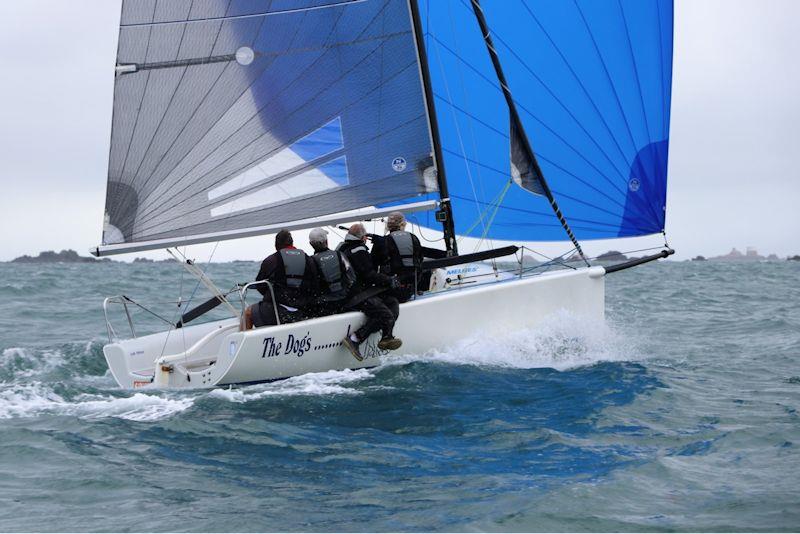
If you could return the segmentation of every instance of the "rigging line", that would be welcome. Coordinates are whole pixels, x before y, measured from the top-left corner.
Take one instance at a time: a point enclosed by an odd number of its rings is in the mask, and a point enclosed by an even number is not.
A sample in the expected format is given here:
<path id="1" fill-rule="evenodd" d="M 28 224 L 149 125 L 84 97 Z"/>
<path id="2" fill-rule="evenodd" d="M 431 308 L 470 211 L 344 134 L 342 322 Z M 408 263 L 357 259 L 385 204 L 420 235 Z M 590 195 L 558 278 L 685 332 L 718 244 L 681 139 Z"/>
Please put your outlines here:
<path id="1" fill-rule="evenodd" d="M 406 218 L 412 221 L 413 224 L 417 226 L 418 233 L 423 241 L 430 243 L 438 243 L 444 241 L 444 237 L 438 238 L 429 239 L 424 235 L 422 231 L 423 225 L 420 224 L 416 216 L 407 216 Z"/>
<path id="2" fill-rule="evenodd" d="M 170 334 L 173 329 L 180 312 L 180 306 L 179 304 L 173 312 L 172 318 L 169 323 L 171 326 L 165 337 L 164 342 L 161 349 L 159 354 L 159 358 L 163 357 L 169 338 Z M 183 283 L 185 271 L 181 268 L 181 275 L 179 287 L 179 301 L 182 301 Z M 185 333 L 181 333 L 184 337 L 183 346 L 184 344 L 184 353 L 186 349 L 185 342 Z"/>
<path id="3" fill-rule="evenodd" d="M 513 100 L 516 105 L 525 112 L 551 134 L 571 150 L 600 176 L 606 180 L 614 189 L 622 195 L 626 197 L 626 193 L 622 190 L 602 171 L 566 140 L 529 110 L 523 105 L 515 100 Z M 500 91 L 503 89 L 484 75 L 468 62 L 459 56 L 445 44 L 432 35 L 431 38 L 456 57 L 488 83 Z M 631 198 L 645 209 L 649 206 L 641 204 L 641 199 L 637 196 Z M 628 182 L 624 177 L 618 176 L 627 188 Z"/>
<path id="4" fill-rule="evenodd" d="M 603 237 L 597 236 L 584 238 L 588 240 L 613 239 L 629 237 L 639 237 L 643 234 L 627 235 L 619 235 L 618 230 L 605 230 L 598 228 L 579 225 L 573 225 L 576 229 L 597 234 L 604 234 L 609 237 Z M 516 228 L 523 227 L 561 228 L 560 224 L 550 223 L 544 223 L 523 222 L 519 223 L 514 223 L 513 225 L 503 224 L 500 226 L 511 226 Z M 651 230 L 648 235 L 652 235 L 660 232 Z M 548 240 L 553 242 L 564 241 L 565 240 Z"/>
<path id="5" fill-rule="evenodd" d="M 521 247 L 523 251 L 523 259 L 524 257 L 524 250 L 528 250 L 548 260 L 554 259 L 532 248 L 526 246 L 522 246 L 524 247 Z"/>
<path id="6" fill-rule="evenodd" d="M 528 72 L 539 83 L 573 120 L 587 136 L 612 167 L 622 176 L 623 172 L 611 158 L 609 154 L 601 147 L 599 143 L 590 133 L 585 126 L 557 95 L 514 50 L 506 41 L 502 39 L 498 33 L 489 27 L 492 34 L 518 61 Z M 597 106 L 592 102 L 593 106 L 599 117 L 605 126 L 610 137 L 616 141 L 613 133 L 606 123 Z M 565 62 L 566 60 L 544 29 L 539 25 L 542 31 Z M 618 144 L 616 145 L 624 163 L 627 159 Z M 467 0 L 461 0 L 461 4 L 469 10 Z M 570 65 L 566 65 L 577 78 Z"/>
<path id="7" fill-rule="evenodd" d="M 124 179 L 125 169 L 133 140 L 138 126 L 139 118 L 141 114 L 142 104 L 147 91 L 151 72 L 147 70 L 147 74 L 139 103 L 136 109 L 136 115 L 126 151 L 120 170 L 120 180 Z M 152 33 L 152 28 L 149 28 L 147 40 L 144 55 L 145 60 L 147 59 Z M 157 7 L 157 3 L 154 2 L 153 7 L 153 12 L 151 16 L 151 21 L 154 20 Z"/>
<path id="8" fill-rule="evenodd" d="M 498 200 L 490 218 L 485 228 L 483 233 L 480 238 L 476 249 L 480 247 L 484 240 L 498 212 L 501 205 L 502 201 L 507 193 L 513 182 L 513 179 L 509 179 L 506 183 L 504 187 L 499 196 Z"/>
<path id="9" fill-rule="evenodd" d="M 572 0 L 577 9 L 588 35 L 592 42 L 605 74 L 614 95 L 616 103 L 624 122 L 632 144 L 637 153 L 636 145 L 628 118 L 622 106 L 618 92 L 608 70 L 608 68 L 586 18 L 577 1 L 578 0 Z M 654 212 L 649 202 L 645 202 L 644 206 L 649 209 L 650 213 L 655 221 L 660 221 L 660 217 Z M 639 196 L 633 196 L 632 198 L 639 200 Z"/>
<path id="10" fill-rule="evenodd" d="M 219 299 L 221 303 L 226 305 L 233 314 L 235 318 L 239 313 L 227 299 L 220 289 L 216 285 L 205 273 L 209 268 L 213 257 L 219 244 L 218 240 L 213 249 L 208 261 L 205 266 L 205 269 L 196 265 L 194 261 L 190 260 L 185 254 L 181 254 L 178 248 L 174 249 L 183 257 L 184 262 L 180 262 L 186 270 L 197 276 L 199 283 L 202 283 L 213 295 Z M 171 255 L 177 260 L 176 256 L 170 252 Z M 192 297 L 195 295 L 193 291 Z"/>
<path id="11" fill-rule="evenodd" d="M 304 172 L 308 169 L 312 168 L 313 165 L 335 160 L 347 156 L 341 150 L 316 159 L 308 162 L 300 168 L 291 169 L 292 175 L 287 172 L 272 176 L 273 180 L 269 181 L 260 180 L 259 182 L 245 191 L 251 191 L 279 180 L 275 185 L 279 185 L 284 181 Z M 223 182 L 230 179 L 232 175 L 245 169 L 252 164 L 247 165 L 229 173 L 213 182 L 183 198 L 180 202 L 176 202 L 168 207 L 167 209 L 174 207 L 194 197 L 214 188 Z M 143 232 L 152 228 L 157 227 L 159 223 L 147 225 L 147 223 L 164 216 L 166 212 L 155 212 L 152 210 L 143 214 L 141 220 L 137 221 L 139 227 L 137 232 Z M 184 216 L 208 209 L 213 205 L 220 203 L 234 196 L 238 196 L 243 191 L 238 191 L 224 198 L 216 199 L 211 203 L 202 205 L 196 208 L 184 212 L 180 215 Z M 425 115 L 420 115 L 411 119 L 389 131 L 389 133 L 413 124 L 423 118 Z M 262 160 L 262 163 L 286 147 L 277 147 Z M 372 142 L 381 137 L 382 134 L 377 134 L 363 141 L 366 143 Z M 342 110 L 342 112 L 357 104 L 356 101 Z M 340 191 L 349 186 L 338 186 L 335 191 Z M 214 220 L 222 220 L 218 215 Z M 240 152 L 247 149 L 250 145 L 239 151 Z M 188 186 L 178 193 L 180 193 L 186 190 Z M 274 207 L 273 203 L 267 207 Z"/>
<path id="12" fill-rule="evenodd" d="M 143 185 L 143 190 L 161 166 L 167 156 L 185 131 L 190 122 L 196 117 L 198 112 L 212 92 L 216 87 L 223 75 L 231 64 L 227 63 L 223 68 L 205 93 L 172 141 L 169 147 L 165 150 L 152 172 Z M 224 110 L 214 121 L 196 142 L 191 144 L 184 155 L 176 162 L 174 167 L 167 174 L 167 176 L 184 161 L 192 151 L 196 145 L 203 141 L 208 135 L 208 134 L 219 122 L 227 114 Z M 261 78 L 264 74 L 274 63 L 274 59 L 264 66 L 255 77 L 256 81 Z M 233 102 L 234 104 L 240 101 L 242 97 L 250 91 L 253 84 L 252 83 L 243 89 Z M 299 24 L 288 43 L 287 49 L 291 47 L 298 35 L 302 26 L 302 20 L 300 26 Z M 142 200 L 143 203 L 150 198 L 154 191 L 158 188 L 159 183 L 153 189 L 146 193 Z M 252 43 L 254 45 L 257 40 L 264 26 L 261 26 Z M 341 17 L 341 12 L 332 27 L 335 28 Z M 310 68 L 317 62 L 315 61 L 307 68 Z M 307 15 L 303 14 L 303 22 Z M 259 65 L 265 62 L 258 62 Z M 330 33 L 326 38 L 330 38 Z"/>
<path id="13" fill-rule="evenodd" d="M 466 87 L 463 70 L 461 64 L 457 61 L 459 78 L 462 95 L 466 108 L 471 108 L 469 94 Z M 453 35 L 453 40 L 455 44 L 456 51 L 460 54 L 461 50 L 457 31 L 452 13 L 452 4 L 448 3 L 448 8 L 450 24 L 450 28 Z M 478 151 L 475 133 L 472 121 L 467 121 L 473 152 L 477 158 Z M 486 198 L 486 192 L 484 186 L 483 179 L 480 166 L 477 166 L 477 177 L 481 190 L 481 198 Z M 470 174 L 470 182 L 474 192 L 475 187 L 472 181 L 472 177 Z M 490 237 L 490 246 L 493 246 L 493 242 Z M 439 61 L 441 66 L 441 54 L 439 54 Z"/>
<path id="14" fill-rule="evenodd" d="M 621 254 L 629 254 L 654 250 L 658 250 L 664 248 L 661 246 L 655 246 L 657 247 L 652 247 L 634 250 L 623 251 L 619 253 Z M 599 255 L 589 259 L 596 259 L 600 257 L 602 255 Z"/>
<path id="15" fill-rule="evenodd" d="M 176 310 L 175 314 L 177 314 L 181 307 L 182 302 L 183 290 L 183 285 L 184 269 L 181 269 L 181 280 L 179 290 L 179 303 Z M 185 328 L 181 328 L 181 332 L 183 345 L 184 359 L 184 364 L 189 357 L 186 353 L 186 341 Z M 176 324 L 174 314 L 173 319 L 173 324 Z M 185 258 L 186 247 L 184 247 L 184 256 Z M 161 355 L 163 357 L 163 351 Z M 182 316 L 182 312 L 180 315 Z"/>
<path id="16" fill-rule="evenodd" d="M 439 47 L 436 47 L 436 53 L 441 74 L 444 81 L 445 89 L 447 94 L 448 102 L 452 104 L 452 99 L 448 82 L 439 51 Z M 466 153 L 459 123 L 454 113 L 451 114 L 454 123 L 459 144 L 462 151 L 466 157 Z M 477 205 L 477 194 L 472 176 L 470 167 L 464 158 L 466 173 L 470 183 L 472 192 Z"/>
<path id="17" fill-rule="evenodd" d="M 238 20 L 252 18 L 289 14 L 313 11 L 329 8 L 334 8 L 352 4 L 358 4 L 368 0 L 339 0 L 341 1 L 309 7 L 288 9 L 242 15 L 215 17 L 211 17 L 200 19 L 166 21 L 146 23 L 133 23 L 121 25 L 121 27 L 127 27 L 160 26 L 169 25 L 186 24 L 213 21 L 218 21 Z"/>
<path id="18" fill-rule="evenodd" d="M 142 165 L 146 159 L 152 145 L 169 111 L 188 70 L 188 66 L 183 69 L 179 80 L 172 93 L 165 109 L 155 129 L 146 149 L 143 153 L 143 155 L 130 183 L 133 185 L 137 180 Z M 213 42 L 209 50 L 213 52 L 219 37 L 222 27 L 222 23 L 220 23 Z M 181 36 L 181 40 L 177 48 L 175 58 L 177 59 L 180 54 L 180 50 L 185 34 L 185 26 Z M 228 2 L 224 13 L 228 13 L 232 0 L 228 0 Z M 191 13 L 191 5 L 188 13 Z"/>
<path id="19" fill-rule="evenodd" d="M 240 131 L 251 121 L 258 116 L 265 107 L 272 102 L 267 102 L 262 105 L 252 114 L 234 131 L 223 139 L 219 141 L 212 152 L 216 151 L 226 142 Z M 326 55 L 327 52 L 317 57 L 314 61 L 279 91 L 274 97 L 277 98 L 290 88 L 297 82 Z M 178 163 L 173 170 L 179 166 L 193 151 L 196 147 L 206 139 L 225 114 L 223 113 L 207 131 L 203 136 L 194 146 Z M 209 158 L 206 156 L 163 191 L 164 195 L 180 182 L 199 165 Z M 358 61 L 351 69 L 340 76 L 334 82 L 338 82 L 372 55 L 376 51 L 378 47 L 376 47 Z M 384 6 L 381 10 L 358 35 L 359 39 L 363 35 L 386 6 Z M 333 33 L 340 19 L 337 19 L 326 37 L 326 42 Z M 252 87 L 252 83 L 242 94 L 243 95 Z M 302 105 L 293 111 L 293 113 L 302 109 Z M 149 199 L 152 192 L 147 195 L 143 201 Z M 162 202 L 159 207 L 165 203 Z M 295 36 L 299 33 L 299 29 Z"/>
<path id="20" fill-rule="evenodd" d="M 481 223 L 488 212 L 500 204 L 507 190 L 505 185 L 498 194 L 492 199 L 490 203 L 486 204 L 486 208 L 482 211 L 480 209 L 480 204 L 476 201 L 476 208 L 479 212 L 477 220 L 462 234 L 462 239 L 470 235 L 475 228 Z M 483 227 L 485 232 L 486 227 L 484 223 Z M 550 214 L 547 214 L 548 217 Z"/>

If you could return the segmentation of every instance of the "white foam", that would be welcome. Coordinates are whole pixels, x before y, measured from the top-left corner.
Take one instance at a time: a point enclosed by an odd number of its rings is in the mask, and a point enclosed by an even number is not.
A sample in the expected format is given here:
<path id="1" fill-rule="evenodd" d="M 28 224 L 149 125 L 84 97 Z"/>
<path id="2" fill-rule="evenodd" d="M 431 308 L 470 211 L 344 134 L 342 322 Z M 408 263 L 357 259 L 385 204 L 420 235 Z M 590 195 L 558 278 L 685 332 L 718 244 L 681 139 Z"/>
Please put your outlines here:
<path id="1" fill-rule="evenodd" d="M 15 380 L 30 377 L 34 375 L 51 371 L 64 363 L 64 355 L 58 351 L 45 351 L 35 353 L 28 349 L 16 347 L 4 349 L 0 357 L 0 365 L 6 370 L 11 371 Z"/>
<path id="2" fill-rule="evenodd" d="M 355 395 L 363 393 L 358 389 L 343 386 L 351 383 L 364 380 L 373 376 L 368 370 L 364 369 L 356 370 L 330 371 L 318 373 L 310 373 L 271 383 L 232 389 L 215 389 L 210 392 L 209 396 L 233 402 L 241 403 L 273 396 L 322 395 Z"/>
<path id="3" fill-rule="evenodd" d="M 99 419 L 113 417 L 137 421 L 153 421 L 163 419 L 185 410 L 193 405 L 194 400 L 189 398 L 175 398 L 137 393 L 129 397 L 119 397 L 84 394 L 69 402 L 39 381 L 28 384 L 7 384 L 0 392 L 0 419 L 33 417 L 46 414 L 76 416 L 88 419 Z"/>
<path id="4" fill-rule="evenodd" d="M 632 344 L 623 338 L 604 322 L 591 322 L 562 311 L 552 316 L 533 328 L 512 331 L 498 335 L 473 334 L 453 347 L 443 351 L 434 351 L 421 355 L 385 356 L 382 361 L 383 365 L 401 365 L 416 361 L 441 362 L 453 364 L 517 368 L 550 368 L 565 370 L 594 364 L 603 361 L 626 361 L 633 358 Z"/>

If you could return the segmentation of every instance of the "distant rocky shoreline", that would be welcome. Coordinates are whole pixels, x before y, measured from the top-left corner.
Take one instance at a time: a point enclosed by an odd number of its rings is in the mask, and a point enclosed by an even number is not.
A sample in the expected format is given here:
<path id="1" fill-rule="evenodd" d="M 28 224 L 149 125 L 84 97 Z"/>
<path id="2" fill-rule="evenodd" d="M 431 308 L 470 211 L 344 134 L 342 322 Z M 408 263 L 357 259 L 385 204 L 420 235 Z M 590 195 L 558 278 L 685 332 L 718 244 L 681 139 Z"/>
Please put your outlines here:
<path id="1" fill-rule="evenodd" d="M 24 255 L 14 259 L 9 263 L 93 263 L 100 262 L 107 263 L 113 261 L 108 258 L 104 258 L 100 259 L 87 256 L 80 256 L 75 250 L 69 249 L 60 252 L 50 251 L 44 251 L 35 256 Z"/>

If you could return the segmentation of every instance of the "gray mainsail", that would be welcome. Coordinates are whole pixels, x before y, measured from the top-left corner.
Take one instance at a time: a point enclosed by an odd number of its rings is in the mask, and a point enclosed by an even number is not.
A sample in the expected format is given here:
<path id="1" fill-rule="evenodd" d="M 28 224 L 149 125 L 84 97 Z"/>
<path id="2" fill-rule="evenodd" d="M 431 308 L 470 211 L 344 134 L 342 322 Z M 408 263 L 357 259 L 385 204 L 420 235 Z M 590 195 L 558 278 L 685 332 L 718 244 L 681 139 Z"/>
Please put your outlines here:
<path id="1" fill-rule="evenodd" d="M 130 244 L 186 238 L 187 242 L 213 241 L 215 235 L 230 235 L 239 230 L 259 228 L 412 198 L 437 190 L 437 186 L 424 171 L 432 165 L 432 146 L 417 54 L 407 0 L 310 0 L 297 2 L 154 0 L 124 0 L 122 5 L 103 245 Z"/>

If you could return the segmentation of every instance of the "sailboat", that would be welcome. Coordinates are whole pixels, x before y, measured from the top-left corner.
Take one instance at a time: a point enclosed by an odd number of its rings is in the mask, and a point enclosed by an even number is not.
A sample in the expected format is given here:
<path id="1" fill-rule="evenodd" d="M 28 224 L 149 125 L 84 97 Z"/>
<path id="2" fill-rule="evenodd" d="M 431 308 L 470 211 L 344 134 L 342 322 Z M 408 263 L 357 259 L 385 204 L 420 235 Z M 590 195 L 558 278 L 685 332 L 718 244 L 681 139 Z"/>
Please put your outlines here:
<path id="1" fill-rule="evenodd" d="M 598 321 L 604 318 L 605 275 L 671 255 L 664 231 L 672 68 L 673 0 L 575 0 L 569 3 L 531 0 L 203 0 L 123 0 L 118 44 L 103 242 L 91 251 L 98 257 L 166 248 L 213 293 L 212 299 L 188 310 L 162 331 L 138 336 L 129 311 L 147 306 L 127 296 L 108 297 L 104 303 L 110 340 L 103 350 L 112 374 L 122 388 L 204 388 L 277 380 L 305 373 L 375 366 L 381 361 L 376 339 L 366 341 L 363 361 L 356 361 L 339 341 L 365 319 L 357 311 L 241 332 L 240 317 L 252 282 L 223 293 L 198 265 L 179 257 L 179 247 L 376 218 L 399 210 L 420 227 L 440 230 L 445 257 L 425 261 L 423 268 L 432 272 L 430 289 L 402 306 L 395 333 L 405 341 L 400 352 L 419 354 L 449 347 L 472 332 L 490 336 L 533 326 L 560 309 Z M 595 265 L 584 253 L 580 241 L 663 235 L 659 252 L 612 266 Z M 464 238 L 515 243 L 562 241 L 570 251 L 537 266 L 503 271 L 496 262 L 522 260 L 525 249 L 517 244 L 463 254 Z M 131 335 L 118 335 L 107 318 L 113 303 L 128 312 Z M 231 317 L 201 322 L 207 311 L 218 306 Z"/>

